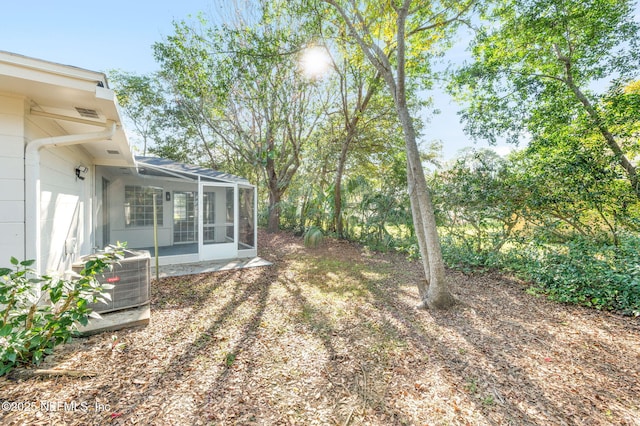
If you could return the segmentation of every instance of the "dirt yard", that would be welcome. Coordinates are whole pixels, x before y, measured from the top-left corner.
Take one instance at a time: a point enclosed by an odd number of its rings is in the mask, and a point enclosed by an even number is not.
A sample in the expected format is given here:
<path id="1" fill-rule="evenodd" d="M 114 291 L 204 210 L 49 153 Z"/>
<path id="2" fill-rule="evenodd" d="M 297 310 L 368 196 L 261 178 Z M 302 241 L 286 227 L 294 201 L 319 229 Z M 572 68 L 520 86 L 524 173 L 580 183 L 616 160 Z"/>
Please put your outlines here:
<path id="1" fill-rule="evenodd" d="M 300 238 L 284 233 L 274 235 L 260 234 L 260 254 L 275 266 L 165 279 L 152 283 L 152 316 L 150 326 L 78 339 L 59 348 L 40 368 L 72 369 L 99 372 L 95 377 L 34 378 L 21 381 L 0 377 L 1 425 L 95 424 L 144 425 L 640 425 L 640 320 L 555 303 L 527 294 L 525 284 L 496 275 L 469 276 L 449 271 L 452 292 L 462 303 L 448 312 L 416 311 L 417 293 L 414 283 L 420 279 L 421 266 L 397 255 L 371 253 L 346 242 L 327 240 L 319 249 L 305 249 Z"/>

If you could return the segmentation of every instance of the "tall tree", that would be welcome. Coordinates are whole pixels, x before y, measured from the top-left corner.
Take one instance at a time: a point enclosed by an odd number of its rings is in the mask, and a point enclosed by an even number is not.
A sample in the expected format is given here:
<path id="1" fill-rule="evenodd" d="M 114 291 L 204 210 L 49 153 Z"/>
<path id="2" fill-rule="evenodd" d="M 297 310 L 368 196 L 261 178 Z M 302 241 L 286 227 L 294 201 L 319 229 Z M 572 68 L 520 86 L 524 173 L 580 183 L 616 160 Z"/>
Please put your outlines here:
<path id="1" fill-rule="evenodd" d="M 156 140 L 163 126 L 163 106 L 165 102 L 163 95 L 162 83 L 156 74 L 142 75 L 117 70 L 113 70 L 108 73 L 116 90 L 119 104 L 123 108 L 125 115 L 129 118 L 135 129 L 135 134 L 142 139 L 142 154 L 146 155 L 149 145 Z"/>
<path id="2" fill-rule="evenodd" d="M 352 48 L 346 39 L 346 35 L 343 31 L 333 39 L 340 55 L 333 59 L 339 94 L 338 114 L 341 121 L 341 130 L 337 135 L 340 145 L 340 150 L 333 184 L 334 194 L 334 229 L 340 237 L 344 236 L 342 212 L 342 183 L 346 169 L 349 152 L 353 144 L 358 140 L 358 136 L 363 134 L 363 126 L 372 122 L 367 115 L 369 107 L 373 100 L 379 93 L 382 86 L 380 73 L 362 63 L 362 61 L 355 62 L 353 52 L 348 51 Z M 386 115 L 387 111 L 379 108 L 375 111 L 382 115 Z"/>
<path id="3" fill-rule="evenodd" d="M 418 288 L 422 301 L 419 307 L 448 308 L 456 302 L 449 290 L 446 279 L 431 197 L 426 182 L 416 139 L 416 133 L 408 99 L 408 74 L 419 73 L 428 78 L 430 59 L 438 53 L 437 44 L 445 40 L 472 5 L 474 1 L 437 1 L 425 3 L 411 0 L 392 0 L 384 3 L 352 0 L 322 0 L 333 7 L 339 17 L 339 25 L 346 27 L 368 60 L 380 74 L 393 98 L 398 118 L 402 126 L 407 156 L 407 167 L 408 187 L 415 230 L 423 261 L 426 283 L 419 283 Z"/>
<path id="4" fill-rule="evenodd" d="M 209 27 L 207 22 L 201 19 L 201 29 L 183 22 L 175 24 L 175 33 L 164 42 L 155 44 L 156 56 L 162 65 L 165 77 L 171 81 L 176 96 L 180 97 L 181 110 L 192 122 L 192 126 L 209 156 L 212 163 L 225 152 L 231 150 L 248 164 L 260 168 L 268 191 L 269 205 L 268 231 L 279 229 L 281 198 L 300 166 L 304 146 L 313 138 L 316 126 L 324 111 L 322 104 L 327 95 L 322 95 L 314 83 L 305 79 L 296 65 L 297 53 L 302 47 L 304 33 L 295 31 L 301 27 L 281 12 L 270 10 L 266 4 L 259 19 L 248 23 L 241 19 L 236 24 Z"/>
<path id="5" fill-rule="evenodd" d="M 360 75 L 356 74 L 349 74 L 342 72 L 336 66 L 336 70 L 338 70 L 342 117 L 343 119 L 343 130 L 341 140 L 341 147 L 334 182 L 334 224 L 335 230 L 340 237 L 343 237 L 342 202 L 342 179 L 343 179 L 349 151 L 358 133 L 359 125 L 369 104 L 379 87 L 379 82 L 380 78 L 378 73 L 368 81 Z M 355 81 L 355 98 L 353 101 L 353 105 L 349 102 L 350 98 L 349 93 L 351 76 L 353 76 Z M 348 65 L 345 60 L 345 70 L 349 70 Z"/>
<path id="6" fill-rule="evenodd" d="M 611 124 L 607 110 L 602 108 L 605 92 L 596 90 L 613 79 L 624 82 L 638 76 L 640 67 L 639 28 L 633 17 L 634 2 L 630 0 L 509 0 L 496 4 L 484 17 L 488 24 L 477 36 L 472 45 L 475 62 L 460 71 L 451 88 L 466 95 L 469 105 L 463 115 L 467 123 L 467 129 L 472 135 L 495 140 L 498 135 L 505 135 L 512 140 L 540 137 L 561 140 L 570 123 L 582 120 L 588 128 L 596 129 L 600 137 L 599 156 L 603 157 L 611 153 L 615 164 L 623 170 L 629 182 L 631 191 L 640 197 L 640 184 L 637 170 Z"/>

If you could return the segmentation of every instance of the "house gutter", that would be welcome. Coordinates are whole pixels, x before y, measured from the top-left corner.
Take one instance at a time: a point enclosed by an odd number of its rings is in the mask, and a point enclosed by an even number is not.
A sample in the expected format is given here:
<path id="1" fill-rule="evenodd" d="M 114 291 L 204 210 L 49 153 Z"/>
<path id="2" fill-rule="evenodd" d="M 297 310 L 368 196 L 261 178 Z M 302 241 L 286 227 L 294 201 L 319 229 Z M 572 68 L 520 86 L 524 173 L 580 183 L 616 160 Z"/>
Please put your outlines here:
<path id="1" fill-rule="evenodd" d="M 33 140 L 26 145 L 25 152 L 25 259 L 35 260 L 33 267 L 37 272 L 42 273 L 41 268 L 41 226 L 40 203 L 41 199 L 40 178 L 40 149 L 68 146 L 111 139 L 115 133 L 117 127 L 115 121 L 107 120 L 106 124 L 96 123 L 105 126 L 103 131 L 89 133 L 48 137 Z"/>

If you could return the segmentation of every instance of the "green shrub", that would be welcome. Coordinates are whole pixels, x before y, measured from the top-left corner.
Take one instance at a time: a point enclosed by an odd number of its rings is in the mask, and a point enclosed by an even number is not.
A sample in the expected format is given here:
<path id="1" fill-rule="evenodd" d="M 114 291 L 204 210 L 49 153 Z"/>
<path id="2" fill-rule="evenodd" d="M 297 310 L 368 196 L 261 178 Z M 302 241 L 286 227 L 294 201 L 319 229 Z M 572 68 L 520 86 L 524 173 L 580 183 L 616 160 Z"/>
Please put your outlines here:
<path id="1" fill-rule="evenodd" d="M 393 247 L 397 252 L 406 254 L 410 260 L 418 260 L 421 258 L 419 246 L 417 241 L 415 237 L 407 236 L 408 237 L 398 238 L 394 239 Z"/>
<path id="2" fill-rule="evenodd" d="M 613 310 L 626 315 L 640 316 L 640 251 L 640 237 L 626 236 L 621 239 L 619 245 L 598 244 L 586 238 L 576 238 L 563 245 L 564 250 L 549 251 L 542 256 L 537 269 L 529 268 L 527 274 L 535 283 L 533 290 L 546 294 L 553 300 L 566 303 L 573 303 L 605 310 Z"/>
<path id="3" fill-rule="evenodd" d="M 497 268 L 504 271 L 509 271 L 532 283 L 530 293 L 544 294 L 554 301 L 581 305 L 603 310 L 615 311 L 625 315 L 640 316 L 640 238 L 633 235 L 622 235 L 618 245 L 608 244 L 591 238 L 576 237 L 561 244 L 551 244 L 535 241 L 515 243 L 497 253 L 477 253 L 472 246 L 458 240 L 445 236 L 442 240 L 443 257 L 449 267 L 467 272 L 489 268 Z"/>
<path id="4" fill-rule="evenodd" d="M 20 261 L 12 256 L 11 263 L 15 269 L 0 268 L 0 376 L 4 375 L 16 366 L 31 363 L 38 365 L 46 354 L 50 354 L 55 346 L 68 341 L 76 332 L 77 324 L 86 325 L 90 316 L 100 317 L 89 309 L 87 304 L 102 301 L 110 296 L 101 292 L 114 286 L 107 284 L 100 284 L 95 277 L 110 266 L 112 262 L 121 257 L 121 253 L 117 251 L 97 256 L 88 261 L 76 279 L 65 279 L 46 276 L 38 276 L 32 268 L 33 260 Z"/>
<path id="5" fill-rule="evenodd" d="M 444 235 L 441 240 L 442 254 L 446 265 L 450 268 L 462 271 L 468 274 L 474 270 L 481 270 L 489 268 L 502 268 L 503 266 L 501 262 L 499 253 L 485 251 L 479 252 L 475 250 L 473 245 L 468 243 L 468 241 L 448 235 Z"/>
<path id="6" fill-rule="evenodd" d="M 310 248 L 317 248 L 322 242 L 324 238 L 324 234 L 320 228 L 313 226 L 307 229 L 304 235 L 304 243 L 305 247 Z"/>

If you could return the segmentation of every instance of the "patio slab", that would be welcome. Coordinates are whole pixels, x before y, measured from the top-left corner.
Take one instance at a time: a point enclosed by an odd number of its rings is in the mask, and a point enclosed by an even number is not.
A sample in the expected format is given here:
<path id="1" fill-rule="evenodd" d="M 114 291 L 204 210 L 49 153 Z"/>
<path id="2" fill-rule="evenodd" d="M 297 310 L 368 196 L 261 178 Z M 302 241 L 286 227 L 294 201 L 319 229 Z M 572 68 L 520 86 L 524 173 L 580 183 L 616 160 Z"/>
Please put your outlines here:
<path id="1" fill-rule="evenodd" d="M 160 265 L 159 270 L 159 278 L 197 274 L 221 271 L 226 270 L 269 266 L 273 265 L 273 263 L 259 257 L 244 259 L 234 259 L 217 262 L 213 261 L 165 265 Z M 151 276 L 153 280 L 156 276 L 153 257 L 151 260 Z"/>

